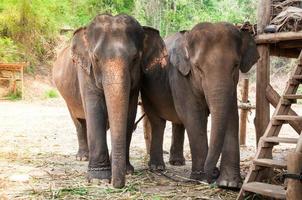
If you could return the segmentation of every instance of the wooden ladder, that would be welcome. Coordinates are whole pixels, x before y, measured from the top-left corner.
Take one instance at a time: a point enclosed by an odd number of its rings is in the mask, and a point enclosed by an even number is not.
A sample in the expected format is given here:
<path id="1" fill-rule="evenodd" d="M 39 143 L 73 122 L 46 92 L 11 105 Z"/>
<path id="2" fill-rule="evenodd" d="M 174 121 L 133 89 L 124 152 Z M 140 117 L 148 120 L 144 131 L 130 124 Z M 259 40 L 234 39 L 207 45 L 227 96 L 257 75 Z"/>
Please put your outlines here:
<path id="1" fill-rule="evenodd" d="M 302 95 L 297 95 L 296 93 L 300 84 L 302 84 L 302 50 L 298 59 L 298 63 L 294 70 L 294 72 L 290 78 L 285 89 L 282 97 L 279 102 L 271 119 L 262 137 L 259 142 L 257 152 L 249 172 L 246 177 L 240 192 L 236 200 L 244 200 L 244 192 L 256 193 L 265 196 L 278 199 L 286 199 L 286 190 L 282 186 L 274 185 L 262 182 L 272 173 L 271 169 L 287 169 L 287 162 L 273 159 L 272 152 L 274 146 L 280 143 L 285 143 L 296 144 L 299 140 L 296 138 L 290 138 L 278 137 L 280 131 L 283 124 L 292 121 L 297 121 L 302 122 L 302 116 L 292 116 L 288 114 L 292 104 L 297 102 L 297 99 L 302 99 Z"/>

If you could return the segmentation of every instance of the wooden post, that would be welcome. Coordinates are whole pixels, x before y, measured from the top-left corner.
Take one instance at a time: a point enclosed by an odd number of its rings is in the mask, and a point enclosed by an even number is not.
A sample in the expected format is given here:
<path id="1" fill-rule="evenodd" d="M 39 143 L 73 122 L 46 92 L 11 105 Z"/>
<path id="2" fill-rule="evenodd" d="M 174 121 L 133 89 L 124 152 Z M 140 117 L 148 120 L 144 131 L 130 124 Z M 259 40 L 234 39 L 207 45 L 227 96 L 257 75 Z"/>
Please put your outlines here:
<path id="1" fill-rule="evenodd" d="M 241 109 L 240 114 L 240 125 L 239 129 L 240 137 L 240 145 L 246 145 L 246 126 L 248 111 L 250 110 L 246 109 Z M 246 78 L 243 80 L 242 93 L 242 103 L 248 103 L 249 81 L 250 80 Z"/>
<path id="2" fill-rule="evenodd" d="M 270 115 L 269 102 L 266 98 L 266 88 L 270 81 L 270 50 L 268 44 L 259 44 L 258 47 L 258 51 L 260 55 L 260 59 L 258 60 L 257 67 L 257 71 L 256 94 L 256 110 L 255 125 L 256 131 L 257 145 L 260 138 L 263 134 L 268 124 L 270 119 Z M 271 1 L 267 0 L 260 0 L 258 4 L 257 30 L 258 35 L 264 33 L 264 28 L 268 25 L 270 21 L 271 7 Z"/>
<path id="3" fill-rule="evenodd" d="M 300 134 L 300 135 L 295 152 L 291 152 L 288 154 L 287 161 L 287 167 L 288 173 L 300 175 L 302 172 L 302 134 Z M 290 179 L 286 179 L 288 180 L 287 184 L 286 199 L 289 200 L 293 200 L 302 199 L 302 181 L 300 180 Z"/>
<path id="4" fill-rule="evenodd" d="M 26 66 L 22 66 L 21 69 L 21 78 L 20 76 L 21 80 L 21 99 L 24 100 L 24 67 Z"/>

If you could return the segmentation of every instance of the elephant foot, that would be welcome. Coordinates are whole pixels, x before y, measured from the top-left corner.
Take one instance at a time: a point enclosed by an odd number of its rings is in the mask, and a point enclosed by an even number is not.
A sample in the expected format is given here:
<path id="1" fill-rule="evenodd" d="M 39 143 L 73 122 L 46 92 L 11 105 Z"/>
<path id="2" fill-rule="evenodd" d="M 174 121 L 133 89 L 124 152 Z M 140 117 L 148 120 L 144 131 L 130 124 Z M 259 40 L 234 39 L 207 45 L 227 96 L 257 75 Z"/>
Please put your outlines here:
<path id="1" fill-rule="evenodd" d="M 207 176 L 206 178 L 206 173 L 202 171 L 192 171 L 190 177 L 190 179 L 201 181 L 202 181 L 206 180 Z"/>
<path id="2" fill-rule="evenodd" d="M 207 173 L 207 182 L 211 184 L 211 183 L 215 182 L 220 175 L 220 172 L 218 168 L 216 167 L 209 173 Z"/>
<path id="3" fill-rule="evenodd" d="M 164 162 L 152 162 L 150 161 L 148 165 L 149 165 L 149 169 L 152 171 L 163 171 L 165 170 L 165 166 Z"/>
<path id="4" fill-rule="evenodd" d="M 216 183 L 218 187 L 223 188 L 234 190 L 238 190 L 240 189 L 242 185 L 242 181 L 241 177 L 237 175 L 233 176 L 226 176 L 225 174 L 221 174 L 217 180 Z"/>
<path id="5" fill-rule="evenodd" d="M 170 164 L 174 166 L 181 166 L 185 165 L 185 158 L 182 156 L 175 156 L 171 155 L 169 161 Z"/>
<path id="6" fill-rule="evenodd" d="M 88 161 L 89 157 L 89 151 L 87 150 L 81 150 L 79 149 L 76 155 L 76 160 L 81 161 Z"/>
<path id="7" fill-rule="evenodd" d="M 95 185 L 108 185 L 108 187 L 111 182 L 111 180 L 107 179 L 91 179 L 87 181 L 90 183 L 88 184 Z"/>
<path id="8" fill-rule="evenodd" d="M 126 168 L 126 174 L 128 174 L 132 175 L 134 172 L 134 167 L 129 163 L 127 163 Z"/>
<path id="9" fill-rule="evenodd" d="M 93 181 L 95 181 L 95 179 L 100 180 L 109 180 L 110 183 L 111 179 L 111 174 L 112 176 L 111 168 L 109 167 L 101 167 L 97 168 L 89 168 L 88 171 L 87 178 L 89 183 Z"/>

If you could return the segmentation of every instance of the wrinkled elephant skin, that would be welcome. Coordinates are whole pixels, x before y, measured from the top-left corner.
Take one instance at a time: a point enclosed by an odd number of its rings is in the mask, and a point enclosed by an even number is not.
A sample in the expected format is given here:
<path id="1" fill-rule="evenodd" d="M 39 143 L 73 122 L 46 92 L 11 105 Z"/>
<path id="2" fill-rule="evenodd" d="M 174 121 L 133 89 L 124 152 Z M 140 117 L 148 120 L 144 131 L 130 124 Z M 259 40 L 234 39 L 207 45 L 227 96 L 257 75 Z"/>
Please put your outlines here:
<path id="1" fill-rule="evenodd" d="M 226 23 L 200 23 L 188 31 L 182 31 L 165 39 L 169 57 L 169 66 L 155 68 L 143 75 L 142 97 L 144 109 L 150 121 L 152 133 L 150 156 L 150 165 L 152 169 L 164 169 L 163 153 L 162 148 L 163 136 L 166 120 L 173 122 L 173 135 L 170 156 L 170 163 L 177 165 L 184 164 L 183 149 L 184 129 L 187 131 L 192 157 L 192 167 L 191 178 L 201 180 L 216 181 L 219 187 L 236 188 L 241 187 L 239 146 L 238 141 L 238 112 L 236 88 L 239 76 L 239 71 L 246 72 L 253 66 L 259 57 L 254 39 L 247 33 L 241 32 L 233 25 Z M 211 135 L 209 145 L 207 138 L 207 120 L 211 113 Z M 222 153 L 220 173 L 216 167 L 217 161 Z"/>
<path id="2" fill-rule="evenodd" d="M 60 54 L 54 65 L 53 72 L 54 81 L 58 89 L 66 102 L 77 131 L 79 146 L 79 150 L 76 156 L 81 160 L 88 159 L 88 179 L 112 179 L 112 183 L 114 187 L 119 188 L 125 186 L 125 176 L 126 172 L 133 172 L 133 168 L 129 161 L 129 148 L 136 114 L 138 95 L 141 84 L 141 74 L 157 65 L 162 65 L 161 61 L 166 59 L 166 50 L 163 42 L 157 30 L 147 27 L 143 27 L 133 18 L 127 15 L 120 15 L 114 16 L 103 14 L 95 17 L 90 24 L 75 31 L 71 45 L 65 48 Z M 110 127 L 111 137 L 111 160 L 109 156 L 106 138 L 106 131 Z"/>

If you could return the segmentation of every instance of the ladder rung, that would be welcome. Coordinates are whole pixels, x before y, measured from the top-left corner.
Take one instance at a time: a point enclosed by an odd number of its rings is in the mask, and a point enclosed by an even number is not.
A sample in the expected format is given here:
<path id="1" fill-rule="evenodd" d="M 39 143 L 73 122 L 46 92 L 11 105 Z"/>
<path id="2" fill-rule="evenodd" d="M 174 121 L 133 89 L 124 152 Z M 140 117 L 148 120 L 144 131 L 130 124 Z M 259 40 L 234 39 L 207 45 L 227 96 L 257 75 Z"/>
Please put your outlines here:
<path id="1" fill-rule="evenodd" d="M 297 116 L 283 115 L 277 115 L 273 117 L 275 120 L 290 121 L 302 121 L 302 116 Z"/>
<path id="2" fill-rule="evenodd" d="M 280 199 L 286 199 L 286 192 L 282 186 L 274 185 L 258 182 L 252 182 L 248 183 L 244 183 L 242 187 L 244 191 L 246 191 L 261 194 L 261 195 L 270 197 Z"/>
<path id="3" fill-rule="evenodd" d="M 296 138 L 289 138 L 281 137 L 277 137 L 273 136 L 275 137 L 269 137 L 263 138 L 261 139 L 265 142 L 274 143 L 286 143 L 293 144 L 297 144 L 298 139 Z"/>
<path id="4" fill-rule="evenodd" d="M 254 165 L 266 167 L 275 168 L 286 169 L 287 167 L 286 162 L 281 160 L 265 159 L 254 159 L 253 162 Z"/>
<path id="5" fill-rule="evenodd" d="M 282 105 L 284 105 L 288 106 L 292 104 L 297 103 L 297 100 L 295 99 L 290 99 L 282 98 L 281 101 Z"/>
<path id="6" fill-rule="evenodd" d="M 302 95 L 291 94 L 287 94 L 282 96 L 284 97 L 282 98 L 287 99 L 302 99 Z"/>

